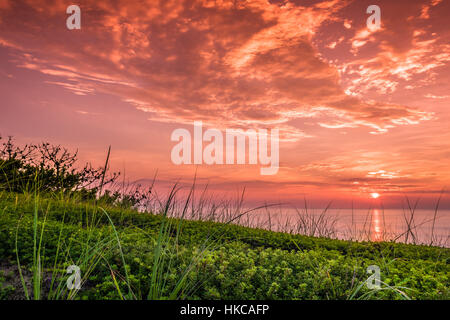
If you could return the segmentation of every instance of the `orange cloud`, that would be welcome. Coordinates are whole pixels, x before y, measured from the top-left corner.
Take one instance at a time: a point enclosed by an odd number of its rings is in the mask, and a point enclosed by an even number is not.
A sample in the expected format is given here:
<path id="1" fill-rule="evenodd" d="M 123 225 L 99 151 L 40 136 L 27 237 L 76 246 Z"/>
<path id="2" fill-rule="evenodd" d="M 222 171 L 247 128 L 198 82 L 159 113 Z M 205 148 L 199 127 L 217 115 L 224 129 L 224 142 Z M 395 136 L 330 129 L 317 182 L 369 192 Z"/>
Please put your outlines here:
<path id="1" fill-rule="evenodd" d="M 403 188 L 419 189 L 427 180 L 442 184 L 450 174 L 434 162 L 436 158 L 447 159 L 449 147 L 436 138 L 438 128 L 447 128 L 448 119 L 443 111 L 448 89 L 450 54 L 448 19 L 445 14 L 448 1 L 385 1 L 381 3 L 383 29 L 371 33 L 366 27 L 366 3 L 359 1 L 313 1 L 309 6 L 295 1 L 230 1 L 226 0 L 164 1 L 82 1 L 82 30 L 70 31 L 65 28 L 65 5 L 62 1 L 1 0 L 0 5 L 0 42 L 3 65 L 10 69 L 5 74 L 26 72 L 52 90 L 53 103 L 69 103 L 62 92 L 75 94 L 77 106 L 71 106 L 78 116 L 100 114 L 122 119 L 131 114 L 140 127 L 129 121 L 122 127 L 140 138 L 150 125 L 166 130 L 174 126 L 191 125 L 194 120 L 201 120 L 207 128 L 279 128 L 284 150 L 278 184 L 282 186 L 309 186 L 353 191 L 355 181 L 368 190 L 374 186 L 395 192 Z M 256 184 L 260 182 L 250 178 L 249 168 L 221 172 L 226 183 L 243 180 Z M 411 146 L 409 139 L 413 132 L 417 134 L 417 144 L 428 148 L 421 154 L 416 148 L 412 154 L 419 155 L 421 163 L 396 144 Z M 159 136 L 152 141 L 157 162 L 167 166 L 163 138 Z M 91 136 L 95 136 L 102 121 L 84 118 L 80 121 L 92 121 Z M 41 110 L 27 100 L 28 109 Z M 443 178 L 434 178 L 433 171 L 442 172 Z M 122 155 L 139 154 L 137 150 L 128 150 Z M 398 158 L 391 159 L 398 149 L 402 149 Z M 146 125 L 139 123 L 143 119 L 150 119 Z M 172 168 L 175 175 L 184 171 Z M 215 168 L 205 170 L 216 175 Z M 384 172 L 387 176 L 369 172 Z"/>

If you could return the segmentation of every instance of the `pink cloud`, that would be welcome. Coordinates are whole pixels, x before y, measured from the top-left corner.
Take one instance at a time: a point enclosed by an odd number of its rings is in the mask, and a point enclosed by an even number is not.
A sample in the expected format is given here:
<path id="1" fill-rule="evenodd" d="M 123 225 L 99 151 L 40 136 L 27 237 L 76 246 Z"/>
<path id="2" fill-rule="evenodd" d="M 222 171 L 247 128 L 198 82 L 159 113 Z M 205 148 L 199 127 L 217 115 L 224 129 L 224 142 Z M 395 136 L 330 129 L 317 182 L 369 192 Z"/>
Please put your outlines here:
<path id="1" fill-rule="evenodd" d="M 447 159 L 448 146 L 438 139 L 428 137 L 430 131 L 446 128 L 444 107 L 430 102 L 445 101 L 447 84 L 450 53 L 445 13 L 446 1 L 428 1 L 424 12 L 422 1 L 382 2 L 383 30 L 367 32 L 365 6 L 361 1 L 316 1 L 308 6 L 296 3 L 259 0 L 245 2 L 235 1 L 115 1 L 84 1 L 82 5 L 82 29 L 72 32 L 65 28 L 65 4 L 59 1 L 4 1 L 0 2 L 0 40 L 3 64 L 12 70 L 5 70 L 5 74 L 32 74 L 34 83 L 29 88 L 53 88 L 49 105 L 70 105 L 80 127 L 91 125 L 91 136 L 97 137 L 98 127 L 123 135 L 123 146 L 137 136 L 137 141 L 151 141 L 150 156 L 137 149 L 120 151 L 124 159 L 136 158 L 133 169 L 157 164 L 167 168 L 166 131 L 176 126 L 190 126 L 194 120 L 202 120 L 205 127 L 226 128 L 279 128 L 283 141 L 284 157 L 277 184 L 294 189 L 302 183 L 307 187 L 353 190 L 352 182 L 357 181 L 364 190 L 376 188 L 394 192 L 406 187 L 416 192 L 427 181 L 440 183 L 450 176 L 434 159 Z M 252 169 L 205 168 L 205 174 L 215 175 L 219 172 L 225 183 L 232 184 L 236 181 L 249 181 L 256 186 L 261 180 L 249 178 Z M 126 120 L 110 129 L 98 118 L 109 117 Z M 43 111 L 27 100 L 25 105 L 37 115 Z M 404 145 L 428 147 L 423 154 L 417 149 L 402 149 Z M 183 169 L 170 167 L 172 176 L 187 174 Z M 426 12 L 427 19 L 408 19 Z M 67 92 L 73 93 L 76 102 L 67 101 Z M 153 126 L 157 127 L 150 137 L 143 135 Z M 416 132 L 418 139 L 412 143 L 407 139 Z M 391 177 L 368 174 L 383 171 Z M 430 27 L 428 22 L 435 19 L 440 25 Z M 441 180 L 433 176 L 433 172 L 443 173 Z M 366 150 L 360 146 L 370 144 Z"/>

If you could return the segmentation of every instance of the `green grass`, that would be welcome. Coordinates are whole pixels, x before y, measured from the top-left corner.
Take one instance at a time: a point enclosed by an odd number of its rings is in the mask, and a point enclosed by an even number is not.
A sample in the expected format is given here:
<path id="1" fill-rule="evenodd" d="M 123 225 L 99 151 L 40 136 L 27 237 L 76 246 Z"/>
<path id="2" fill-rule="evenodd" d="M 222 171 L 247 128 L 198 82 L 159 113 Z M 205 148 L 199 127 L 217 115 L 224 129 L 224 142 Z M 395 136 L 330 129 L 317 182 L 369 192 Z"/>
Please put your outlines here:
<path id="1" fill-rule="evenodd" d="M 85 202 L 72 198 L 0 192 L 0 267 L 14 271 L 23 280 L 18 285 L 0 274 L 0 299 L 17 297 L 35 299 L 449 299 L 450 249 L 383 242 L 353 242 L 280 233 L 223 223 L 206 222 L 169 218 L 167 213 L 171 204 L 169 199 L 165 210 L 157 214 L 145 214 L 129 209 L 120 209 L 95 201 Z M 77 265 L 81 268 L 82 285 L 80 290 L 68 290 L 65 284 L 69 276 L 65 271 L 69 265 Z M 366 273 L 366 267 L 376 264 L 381 268 L 381 289 L 368 289 L 365 282 L 370 275 Z"/>

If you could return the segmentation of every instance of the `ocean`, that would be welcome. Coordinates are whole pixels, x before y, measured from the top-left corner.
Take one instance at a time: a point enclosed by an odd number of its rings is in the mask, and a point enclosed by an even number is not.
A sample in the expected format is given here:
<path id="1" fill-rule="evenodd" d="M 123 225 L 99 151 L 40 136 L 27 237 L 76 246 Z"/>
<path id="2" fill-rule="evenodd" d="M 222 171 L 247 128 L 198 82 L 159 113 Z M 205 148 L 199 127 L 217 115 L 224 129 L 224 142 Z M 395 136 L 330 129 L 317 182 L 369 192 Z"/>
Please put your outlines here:
<path id="1" fill-rule="evenodd" d="M 274 231 L 290 232 L 316 236 L 322 236 L 343 239 L 348 239 L 364 241 L 392 241 L 421 244 L 431 244 L 449 247 L 450 227 L 450 210 L 439 210 L 435 216 L 435 210 L 415 210 L 413 216 L 409 210 L 395 209 L 373 209 L 369 210 L 353 209 L 330 209 L 324 213 L 321 209 L 298 210 L 285 208 L 279 209 L 270 208 L 253 211 L 241 217 L 236 223 L 252 227 L 270 229 Z"/>

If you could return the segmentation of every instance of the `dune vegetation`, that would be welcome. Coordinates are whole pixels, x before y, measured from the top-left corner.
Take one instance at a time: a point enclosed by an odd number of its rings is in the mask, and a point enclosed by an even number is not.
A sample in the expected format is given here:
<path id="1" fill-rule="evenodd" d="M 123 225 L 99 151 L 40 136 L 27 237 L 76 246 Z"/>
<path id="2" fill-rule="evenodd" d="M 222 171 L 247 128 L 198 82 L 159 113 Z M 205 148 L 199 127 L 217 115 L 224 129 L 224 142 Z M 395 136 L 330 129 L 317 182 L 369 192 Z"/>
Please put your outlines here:
<path id="1" fill-rule="evenodd" d="M 82 167 L 76 166 L 76 155 L 58 146 L 43 145 L 16 147 L 10 138 L 3 145 L 0 156 L 0 299 L 284 299 L 449 299 L 449 267 L 450 249 L 441 247 L 387 242 L 367 242 L 347 241 L 246 227 L 233 223 L 249 212 L 242 209 L 239 199 L 236 205 L 226 204 L 218 219 L 195 219 L 195 212 L 202 211 L 194 203 L 195 184 L 180 197 L 180 188 L 176 183 L 166 196 L 150 198 L 152 187 L 144 193 L 137 189 L 114 191 L 109 187 L 117 181 L 118 173 L 107 174 L 109 151 L 104 167 L 96 169 L 89 165 Z M 379 266 L 381 275 L 379 287 L 374 288 L 367 285 L 372 279 L 366 268 L 372 265 Z M 80 269 L 80 287 L 67 286 L 72 278 L 71 265 Z M 152 205 L 143 208 L 141 204 L 150 201 Z"/>

